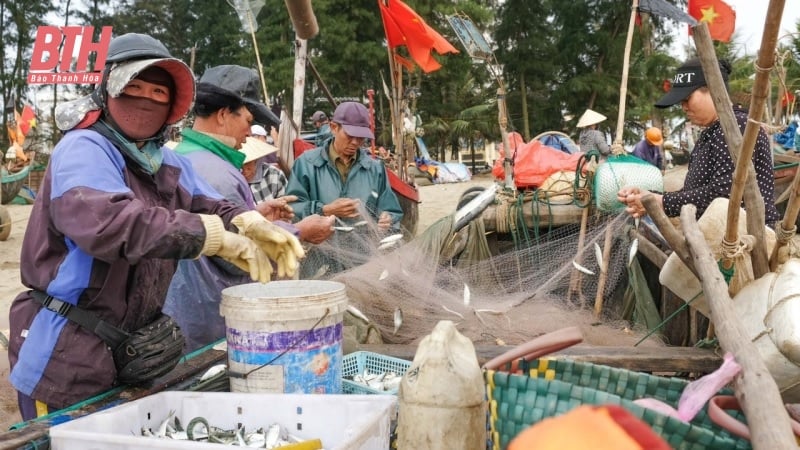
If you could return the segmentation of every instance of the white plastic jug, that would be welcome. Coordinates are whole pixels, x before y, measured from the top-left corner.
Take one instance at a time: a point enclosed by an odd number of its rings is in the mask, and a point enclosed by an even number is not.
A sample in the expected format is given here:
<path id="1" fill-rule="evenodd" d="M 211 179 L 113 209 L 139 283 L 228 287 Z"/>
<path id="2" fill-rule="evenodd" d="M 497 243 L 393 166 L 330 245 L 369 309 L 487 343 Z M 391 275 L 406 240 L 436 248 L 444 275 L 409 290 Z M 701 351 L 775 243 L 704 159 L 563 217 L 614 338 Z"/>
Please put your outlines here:
<path id="1" fill-rule="evenodd" d="M 399 412 L 397 434 L 397 450 L 416 450 L 420 449 L 435 450 L 482 450 L 486 448 L 486 405 L 484 380 L 472 342 L 459 333 L 452 321 L 440 321 L 431 333 L 421 341 L 412 364 L 402 379 L 399 391 Z"/>
<path id="2" fill-rule="evenodd" d="M 752 340 L 779 388 L 784 402 L 795 403 L 800 401 L 800 355 L 797 350 L 800 346 L 800 279 L 800 259 L 790 259 L 775 272 L 768 273 L 744 287 L 733 299 L 733 306 L 744 327 L 744 333 Z"/>

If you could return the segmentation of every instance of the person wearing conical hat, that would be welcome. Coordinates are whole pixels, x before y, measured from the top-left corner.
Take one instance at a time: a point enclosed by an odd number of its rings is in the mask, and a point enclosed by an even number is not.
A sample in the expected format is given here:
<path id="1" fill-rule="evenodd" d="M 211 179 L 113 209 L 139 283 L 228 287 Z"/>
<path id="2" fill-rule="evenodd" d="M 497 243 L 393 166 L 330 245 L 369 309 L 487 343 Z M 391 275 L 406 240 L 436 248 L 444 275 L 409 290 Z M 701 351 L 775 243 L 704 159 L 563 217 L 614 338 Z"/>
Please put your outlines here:
<path id="1" fill-rule="evenodd" d="M 577 125 L 578 128 L 583 128 L 579 136 L 579 142 L 580 150 L 585 153 L 594 150 L 600 151 L 601 155 L 606 156 L 610 154 L 610 147 L 606 140 L 604 133 L 597 129 L 598 124 L 606 120 L 605 116 L 588 108 L 580 118 Z"/>

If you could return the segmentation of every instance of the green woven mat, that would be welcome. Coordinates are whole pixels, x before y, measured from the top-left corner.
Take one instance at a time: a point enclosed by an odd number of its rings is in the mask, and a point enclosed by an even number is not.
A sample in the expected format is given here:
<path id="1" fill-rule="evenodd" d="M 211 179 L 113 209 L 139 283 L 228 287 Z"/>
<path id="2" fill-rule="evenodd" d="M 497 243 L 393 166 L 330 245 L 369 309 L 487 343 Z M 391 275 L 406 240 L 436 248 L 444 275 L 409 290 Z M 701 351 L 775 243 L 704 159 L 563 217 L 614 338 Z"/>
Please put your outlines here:
<path id="1" fill-rule="evenodd" d="M 645 421 L 675 449 L 686 450 L 717 449 L 751 449 L 750 442 L 731 435 L 711 422 L 704 408 L 690 424 L 635 405 L 632 400 L 646 397 L 655 398 L 676 407 L 681 394 L 688 382 L 682 379 L 661 377 L 594 364 L 564 360 L 535 360 L 529 362 L 523 361 L 519 368 L 532 375 L 514 375 L 503 372 L 486 371 L 486 377 L 490 406 L 490 420 L 494 430 L 491 448 L 502 449 L 521 431 L 545 418 L 562 414 L 584 404 L 615 404 L 623 406 L 634 415 Z M 733 413 L 734 417 L 744 420 L 742 413 Z M 727 389 L 721 393 L 731 393 Z"/>

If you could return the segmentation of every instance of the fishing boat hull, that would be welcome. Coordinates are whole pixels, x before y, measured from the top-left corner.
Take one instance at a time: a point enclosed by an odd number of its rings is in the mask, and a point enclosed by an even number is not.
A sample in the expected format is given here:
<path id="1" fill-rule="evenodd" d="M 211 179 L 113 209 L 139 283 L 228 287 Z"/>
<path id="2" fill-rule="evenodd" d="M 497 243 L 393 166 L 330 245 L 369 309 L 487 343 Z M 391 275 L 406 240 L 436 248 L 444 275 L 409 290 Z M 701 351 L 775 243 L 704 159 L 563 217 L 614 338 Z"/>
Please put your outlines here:
<path id="1" fill-rule="evenodd" d="M 2 194 L 0 197 L 0 204 L 8 204 L 12 202 L 19 192 L 27 179 L 30 169 L 30 164 L 23 167 L 20 171 L 12 173 L 5 168 L 2 168 L 2 175 L 1 179 L 2 185 Z"/>
<path id="2" fill-rule="evenodd" d="M 387 170 L 388 177 L 392 189 L 397 197 L 404 215 L 401 224 L 401 228 L 408 238 L 413 238 L 416 234 L 419 215 L 418 210 L 419 198 L 419 192 L 417 187 L 405 182 L 393 171 Z"/>

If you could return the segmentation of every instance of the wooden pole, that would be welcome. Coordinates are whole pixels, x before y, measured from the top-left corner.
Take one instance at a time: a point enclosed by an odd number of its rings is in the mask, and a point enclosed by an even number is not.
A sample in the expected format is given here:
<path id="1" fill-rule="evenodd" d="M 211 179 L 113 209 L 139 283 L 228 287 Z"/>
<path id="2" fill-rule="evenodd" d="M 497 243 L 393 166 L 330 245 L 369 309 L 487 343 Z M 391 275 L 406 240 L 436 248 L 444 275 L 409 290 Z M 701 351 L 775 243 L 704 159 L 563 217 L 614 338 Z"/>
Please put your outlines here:
<path id="1" fill-rule="evenodd" d="M 696 221 L 696 207 L 690 204 L 682 207 L 680 219 L 687 243 L 711 310 L 711 318 L 715 326 L 721 347 L 735 356 L 736 360 L 742 367 L 742 371 L 735 379 L 737 397 L 747 418 L 752 437 L 751 441 L 755 449 L 785 449 L 797 447 L 788 416 L 776 384 L 750 337 L 743 332 L 744 328 L 739 317 L 733 308 L 733 304 L 728 292 L 728 287 L 717 267 L 710 249 Z"/>
<path id="2" fill-rule="evenodd" d="M 394 58 L 395 52 L 392 48 L 387 46 L 389 61 L 391 80 L 391 96 L 389 99 L 391 115 L 393 140 L 398 158 L 398 175 L 403 181 L 407 181 L 407 157 L 404 139 L 403 123 L 402 66 L 399 65 Z"/>
<path id="3" fill-rule="evenodd" d="M 612 227 L 607 224 L 605 233 L 604 244 L 602 255 L 602 260 L 597 289 L 594 308 L 594 314 L 597 319 L 601 315 L 604 300 L 603 295 L 608 276 L 608 266 L 610 262 L 610 258 L 612 242 Z"/>
<path id="4" fill-rule="evenodd" d="M 671 248 L 679 258 L 695 275 L 699 277 L 697 271 L 694 267 L 694 262 L 691 257 L 684 237 L 672 224 L 659 203 L 652 194 L 646 194 L 642 196 L 642 203 L 648 214 Z"/>
<path id="5" fill-rule="evenodd" d="M 764 236 L 764 204 L 759 191 L 752 162 L 753 150 L 758 131 L 758 125 L 749 121 L 744 132 L 751 134 L 744 147 L 741 133 L 737 122 L 733 114 L 732 106 L 721 74 L 707 25 L 701 21 L 693 30 L 693 34 L 705 77 L 720 121 L 729 150 L 736 167 L 734 173 L 724 239 L 728 242 L 738 242 L 738 219 L 743 190 L 748 210 L 747 219 L 748 233 L 755 237 L 756 242 L 751 254 L 754 276 L 758 278 L 769 271 L 769 265 Z M 756 98 L 756 90 L 754 89 L 754 102 L 759 110 L 759 117 L 763 112 L 763 97 L 760 103 Z M 730 268 L 734 262 L 723 258 L 724 268 Z M 753 117 L 752 109 L 749 117 Z"/>
<path id="6" fill-rule="evenodd" d="M 787 208 L 783 219 L 776 228 L 776 242 L 769 260 L 770 270 L 774 272 L 777 268 L 779 252 L 791 239 L 796 234 L 796 222 L 800 209 L 800 170 L 798 170 L 793 181 L 791 186 L 789 199 L 787 202 Z"/>
<path id="7" fill-rule="evenodd" d="M 577 245 L 578 252 L 574 260 L 579 264 L 583 264 L 583 254 L 585 239 L 588 223 L 589 206 L 587 205 L 582 211 L 579 235 L 578 240 L 578 247 Z M 573 294 L 578 293 L 582 309 L 585 303 L 584 298 L 578 291 L 580 286 L 582 275 L 580 271 L 573 271 L 570 278 L 570 284 L 568 292 L 568 301 L 571 302 Z"/>
<path id="8" fill-rule="evenodd" d="M 259 76 L 261 83 L 265 102 L 269 102 L 269 98 L 267 90 L 265 78 L 263 72 L 263 67 L 261 62 L 256 38 L 255 33 L 252 12 L 250 8 L 246 8 L 246 13 L 250 29 L 250 32 L 252 39 L 254 47 L 256 59 L 258 67 Z"/>
<path id="9" fill-rule="evenodd" d="M 338 106 L 338 104 L 332 95 L 324 81 L 320 75 L 311 59 L 307 57 L 306 61 L 313 75 L 323 91 L 326 97 L 334 109 Z"/>
<path id="10" fill-rule="evenodd" d="M 502 81 L 498 79 L 499 86 L 497 90 L 498 118 L 498 122 L 504 149 L 504 161 L 503 165 L 505 178 L 505 188 L 509 190 L 513 193 L 517 191 L 513 177 L 513 159 L 514 155 L 513 151 L 510 147 L 510 143 L 507 131 L 507 123 L 508 123 L 505 97 L 506 93 Z"/>
<path id="11" fill-rule="evenodd" d="M 293 91 L 293 95 L 291 111 L 285 108 L 282 116 L 282 121 L 279 132 L 279 140 L 278 145 L 280 158 L 291 168 L 294 161 L 293 141 L 300 133 L 300 127 L 298 124 L 302 123 L 302 116 L 306 75 L 305 71 L 307 54 L 307 41 L 296 37 L 295 44 L 295 57 Z"/>
<path id="12" fill-rule="evenodd" d="M 626 101 L 629 66 L 629 62 L 632 44 L 632 40 L 635 27 L 636 16 L 638 11 L 638 0 L 632 0 L 631 13 L 624 52 L 623 67 L 620 86 L 619 107 L 618 115 L 615 138 L 612 147 L 612 154 L 620 154 L 623 150 L 623 138 L 625 118 Z"/>

